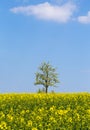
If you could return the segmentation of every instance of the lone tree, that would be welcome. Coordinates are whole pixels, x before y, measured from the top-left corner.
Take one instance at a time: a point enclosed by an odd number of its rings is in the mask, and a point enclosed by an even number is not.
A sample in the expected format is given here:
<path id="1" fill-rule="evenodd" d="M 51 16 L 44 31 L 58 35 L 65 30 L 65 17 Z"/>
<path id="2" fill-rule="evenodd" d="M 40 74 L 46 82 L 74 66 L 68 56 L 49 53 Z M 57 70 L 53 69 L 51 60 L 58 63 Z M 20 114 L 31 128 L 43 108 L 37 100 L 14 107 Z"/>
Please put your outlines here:
<path id="1" fill-rule="evenodd" d="M 56 69 L 52 67 L 49 63 L 44 62 L 44 64 L 43 62 L 39 68 L 39 72 L 36 73 L 36 78 L 35 85 L 42 85 L 46 88 L 45 89 L 46 94 L 48 91 L 48 87 L 51 86 L 55 87 L 55 84 L 58 83 L 59 83 L 58 76 L 57 72 L 56 74 Z"/>

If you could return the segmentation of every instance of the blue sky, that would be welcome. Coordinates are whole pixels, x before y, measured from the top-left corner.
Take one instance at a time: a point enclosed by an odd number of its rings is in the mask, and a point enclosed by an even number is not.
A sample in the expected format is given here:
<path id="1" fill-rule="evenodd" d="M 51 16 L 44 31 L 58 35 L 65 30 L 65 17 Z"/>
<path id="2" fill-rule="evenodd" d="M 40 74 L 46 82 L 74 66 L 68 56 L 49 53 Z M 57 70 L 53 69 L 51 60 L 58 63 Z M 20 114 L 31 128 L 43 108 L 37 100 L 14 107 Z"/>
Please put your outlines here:
<path id="1" fill-rule="evenodd" d="M 53 90 L 57 92 L 90 92 L 90 57 L 89 59 L 90 53 L 90 0 L 46 0 L 48 1 L 42 0 L 2 0 L 0 2 L 0 93 L 9 92 L 36 92 L 42 86 L 34 86 L 35 76 L 35 72 L 38 71 L 38 68 L 41 64 L 44 61 L 48 62 L 49 61 L 52 66 L 57 68 L 57 71 L 59 75 L 59 79 L 61 82 L 57 88 L 49 87 L 49 91 Z"/>

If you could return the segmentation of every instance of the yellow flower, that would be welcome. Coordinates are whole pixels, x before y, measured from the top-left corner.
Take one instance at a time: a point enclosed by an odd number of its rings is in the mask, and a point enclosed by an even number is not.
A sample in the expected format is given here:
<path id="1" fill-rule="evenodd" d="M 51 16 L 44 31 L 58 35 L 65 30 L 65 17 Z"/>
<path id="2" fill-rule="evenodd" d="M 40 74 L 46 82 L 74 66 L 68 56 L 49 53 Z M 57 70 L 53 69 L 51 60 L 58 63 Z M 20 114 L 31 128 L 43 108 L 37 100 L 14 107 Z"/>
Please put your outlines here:
<path id="1" fill-rule="evenodd" d="M 37 128 L 33 127 L 32 130 L 39 130 Z"/>
<path id="2" fill-rule="evenodd" d="M 53 107 L 50 107 L 50 110 L 51 112 L 55 110 L 55 106 L 51 106 Z"/>
<path id="3" fill-rule="evenodd" d="M 26 109 L 26 113 L 29 113 L 31 111 L 27 110 Z"/>
<path id="4" fill-rule="evenodd" d="M 57 110 L 57 112 L 59 115 L 63 115 L 67 113 L 69 111 L 65 110 Z"/>
<path id="5" fill-rule="evenodd" d="M 37 116 L 36 119 L 37 120 L 39 121 L 40 119 L 41 121 L 41 117 L 39 116 Z"/>
<path id="6" fill-rule="evenodd" d="M 54 117 L 50 117 L 49 120 L 51 122 L 56 123 L 56 121 Z"/>
<path id="7" fill-rule="evenodd" d="M 28 120 L 27 125 L 29 127 L 33 126 L 32 125 L 32 121 L 30 120 Z"/>
<path id="8" fill-rule="evenodd" d="M 2 130 L 6 130 L 7 129 L 7 125 L 5 121 L 1 121 L 0 125 L 0 129 Z"/>
<path id="9" fill-rule="evenodd" d="M 25 110 L 22 110 L 20 114 L 23 115 L 25 114 Z"/>
<path id="10" fill-rule="evenodd" d="M 77 113 L 76 112 L 77 120 L 80 120 L 80 115 Z"/>
<path id="11" fill-rule="evenodd" d="M 89 110 L 88 108 L 87 113 L 90 114 L 90 109 Z"/>
<path id="12" fill-rule="evenodd" d="M 39 124 L 39 127 L 42 127 L 42 124 Z"/>
<path id="13" fill-rule="evenodd" d="M 5 115 L 1 110 L 0 114 L 0 118 L 5 118 Z"/>
<path id="14" fill-rule="evenodd" d="M 21 123 L 24 123 L 24 118 L 22 118 L 20 119 Z"/>
<path id="15" fill-rule="evenodd" d="M 8 121 L 11 121 L 9 122 L 13 121 L 13 116 L 9 114 L 7 114 Z"/>
<path id="16" fill-rule="evenodd" d="M 71 116 L 68 120 L 68 122 L 71 122 L 72 124 L 72 120 Z"/>

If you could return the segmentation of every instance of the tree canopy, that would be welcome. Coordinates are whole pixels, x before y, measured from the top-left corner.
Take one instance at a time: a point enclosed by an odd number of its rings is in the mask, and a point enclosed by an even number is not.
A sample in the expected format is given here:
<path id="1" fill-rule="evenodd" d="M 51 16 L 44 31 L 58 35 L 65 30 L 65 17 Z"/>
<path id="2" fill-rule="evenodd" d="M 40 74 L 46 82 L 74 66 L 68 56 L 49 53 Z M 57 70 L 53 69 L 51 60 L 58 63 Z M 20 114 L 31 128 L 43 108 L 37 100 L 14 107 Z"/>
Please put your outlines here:
<path id="1" fill-rule="evenodd" d="M 43 62 L 39 68 L 39 72 L 36 73 L 36 76 L 35 85 L 43 85 L 45 88 L 46 94 L 48 91 L 48 87 L 51 86 L 55 87 L 57 82 L 58 83 L 59 83 L 58 76 L 57 72 L 56 74 L 56 70 L 53 66 L 52 68 L 52 65 L 49 64 L 49 61 L 48 63 L 44 62 L 44 64 Z"/>

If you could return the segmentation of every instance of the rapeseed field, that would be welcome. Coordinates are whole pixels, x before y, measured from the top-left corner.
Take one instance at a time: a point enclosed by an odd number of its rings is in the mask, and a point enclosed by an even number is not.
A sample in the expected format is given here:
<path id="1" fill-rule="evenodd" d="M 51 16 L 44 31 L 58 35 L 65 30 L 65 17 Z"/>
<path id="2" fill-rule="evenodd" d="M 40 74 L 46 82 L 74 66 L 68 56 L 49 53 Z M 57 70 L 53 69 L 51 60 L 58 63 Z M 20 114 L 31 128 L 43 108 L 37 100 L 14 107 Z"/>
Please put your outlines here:
<path id="1" fill-rule="evenodd" d="M 58 94 L 53 93 L 47 94 L 42 93 L 40 94 L 0 94 L 0 130 L 90 130 L 90 93 L 75 93 L 71 94 L 67 93 L 68 94 L 64 94 L 56 93 Z"/>

